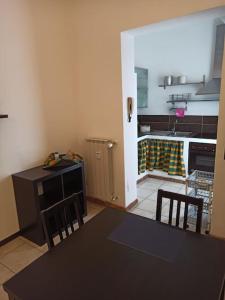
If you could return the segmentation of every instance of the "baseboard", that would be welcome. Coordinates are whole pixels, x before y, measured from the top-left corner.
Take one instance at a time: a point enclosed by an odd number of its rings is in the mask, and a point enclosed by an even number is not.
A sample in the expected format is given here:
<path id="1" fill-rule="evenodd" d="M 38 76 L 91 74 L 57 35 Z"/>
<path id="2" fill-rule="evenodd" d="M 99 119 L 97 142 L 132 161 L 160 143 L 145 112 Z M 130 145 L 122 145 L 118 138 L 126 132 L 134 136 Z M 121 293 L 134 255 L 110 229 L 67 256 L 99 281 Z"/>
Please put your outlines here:
<path id="1" fill-rule="evenodd" d="M 137 180 L 137 184 L 141 183 L 142 182 L 150 176 L 147 174 L 145 176 Z"/>
<path id="2" fill-rule="evenodd" d="M 172 182 L 184 184 L 185 186 L 185 181 L 183 180 L 172 178 L 160 176 L 158 175 L 148 174 L 146 175 L 142 178 L 137 180 L 137 184 L 141 183 L 142 182 L 148 178 L 158 179 L 160 180 Z"/>
<path id="3" fill-rule="evenodd" d="M 95 203 L 106 207 L 110 207 L 125 211 L 127 211 L 131 209 L 133 207 L 138 203 L 138 199 L 136 199 L 126 207 L 123 207 L 119 205 L 109 202 L 105 201 L 101 199 L 88 196 L 87 199 L 89 201 L 93 203 Z"/>
<path id="4" fill-rule="evenodd" d="M 183 180 L 178 179 L 174 178 L 165 177 L 151 174 L 148 174 L 148 177 L 151 178 L 158 179 L 171 182 L 180 183 L 185 185 L 186 182 Z"/>
<path id="5" fill-rule="evenodd" d="M 134 207 L 138 204 L 138 199 L 136 199 L 128 205 L 125 210 L 128 211 Z"/>
<path id="6" fill-rule="evenodd" d="M 15 239 L 16 238 L 21 235 L 21 231 L 17 231 L 17 232 L 4 239 L 0 241 L 0 247 Z"/>

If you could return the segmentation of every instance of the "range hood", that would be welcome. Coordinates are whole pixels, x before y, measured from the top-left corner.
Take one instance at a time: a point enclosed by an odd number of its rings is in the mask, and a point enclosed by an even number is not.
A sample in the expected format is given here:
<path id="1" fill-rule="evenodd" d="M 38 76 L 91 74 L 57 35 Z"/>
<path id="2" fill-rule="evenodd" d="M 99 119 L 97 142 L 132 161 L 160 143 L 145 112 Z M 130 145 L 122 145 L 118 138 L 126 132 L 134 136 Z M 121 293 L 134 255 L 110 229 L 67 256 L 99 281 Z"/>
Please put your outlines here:
<path id="1" fill-rule="evenodd" d="M 221 79 L 222 67 L 223 58 L 224 44 L 225 28 L 225 24 L 221 24 L 216 26 L 216 35 L 215 50 L 213 68 L 212 78 L 210 81 L 206 82 L 204 86 L 195 94 L 197 95 L 205 95 L 216 94 L 220 94 Z"/>

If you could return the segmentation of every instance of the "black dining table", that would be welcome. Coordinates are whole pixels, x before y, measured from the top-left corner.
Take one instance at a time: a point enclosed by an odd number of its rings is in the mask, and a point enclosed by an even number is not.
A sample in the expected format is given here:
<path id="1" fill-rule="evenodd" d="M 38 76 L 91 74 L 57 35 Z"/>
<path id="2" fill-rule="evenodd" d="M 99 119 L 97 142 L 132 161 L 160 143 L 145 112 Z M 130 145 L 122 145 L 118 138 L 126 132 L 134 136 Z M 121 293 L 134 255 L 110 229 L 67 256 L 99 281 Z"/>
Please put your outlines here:
<path id="1" fill-rule="evenodd" d="M 110 208 L 107 208 L 88 222 L 80 229 L 39 258 L 2 285 L 11 300 L 91 300 L 95 299 L 120 300 L 147 300 L 151 299 L 156 300 L 168 299 L 175 300 L 222 300 L 224 296 L 225 254 L 225 241 L 208 236 L 186 231 L 133 214 Z"/>

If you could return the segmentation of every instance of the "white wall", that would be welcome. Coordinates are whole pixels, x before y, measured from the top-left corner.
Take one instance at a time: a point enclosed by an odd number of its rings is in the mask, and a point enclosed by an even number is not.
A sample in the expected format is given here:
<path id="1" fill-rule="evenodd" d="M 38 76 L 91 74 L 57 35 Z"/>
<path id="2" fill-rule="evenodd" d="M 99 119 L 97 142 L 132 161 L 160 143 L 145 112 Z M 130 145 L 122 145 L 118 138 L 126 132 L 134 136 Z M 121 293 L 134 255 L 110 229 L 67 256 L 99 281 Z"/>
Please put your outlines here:
<path id="1" fill-rule="evenodd" d="M 136 181 L 137 179 L 137 167 L 138 163 L 137 158 L 138 157 L 137 150 L 137 142 L 136 144 L 137 131 L 137 77 L 134 71 L 134 37 L 126 33 L 121 33 L 121 49 L 122 71 L 122 78 L 123 100 L 123 120 L 124 142 L 124 157 L 125 179 L 125 205 L 126 207 L 134 201 L 137 197 Z M 127 109 L 127 98 L 132 96 L 133 100 L 133 112 L 131 122 L 128 122 Z"/>
<path id="2" fill-rule="evenodd" d="M 34 43 L 34 38 L 32 28 L 32 19 L 25 0 L 21 1 L 0 1 L 0 38 L 1 42 L 0 57 L 0 113 L 10 114 L 8 119 L 0 119 L 0 241 L 19 230 L 18 224 L 16 208 L 12 183 L 11 174 L 18 172 L 41 163 L 48 152 L 48 141 L 46 135 L 45 119 L 44 118 L 42 100 L 42 90 L 40 85 L 38 69 L 38 63 Z"/>
<path id="3" fill-rule="evenodd" d="M 0 113 L 9 113 L 9 119 L 0 119 L 0 241 L 15 233 L 19 230 L 11 174 L 42 164 L 49 152 L 56 151 L 64 152 L 74 148 L 73 144 L 76 137 L 74 131 L 77 126 L 75 114 L 76 110 L 76 98 L 73 93 L 76 81 L 73 74 L 72 61 L 75 53 L 70 44 L 71 38 L 69 37 L 71 28 L 70 21 L 71 7 L 67 7 L 65 3 L 60 0 L 38 1 L 22 0 L 16 1 L 0 0 Z"/>
<path id="4" fill-rule="evenodd" d="M 188 93 L 192 93 L 193 98 L 203 99 L 203 96 L 194 96 L 200 86 L 196 85 L 170 87 L 165 90 L 157 86 L 163 83 L 163 77 L 167 75 L 179 76 L 180 75 L 186 75 L 189 81 L 201 81 L 204 73 L 208 79 L 210 74 L 213 57 L 214 48 L 215 24 L 218 23 L 218 16 L 225 15 L 225 9 L 220 9 L 212 14 L 195 16 L 186 17 L 183 21 L 179 20 L 173 23 L 162 25 L 151 27 L 142 34 L 135 37 L 135 65 L 149 69 L 149 91 L 148 108 L 142 109 L 138 109 L 138 114 L 153 114 L 157 115 L 170 113 L 169 109 L 170 105 L 166 103 L 170 94 Z M 218 115 L 219 102 L 188 103 L 188 109 L 186 114 L 191 115 Z"/>

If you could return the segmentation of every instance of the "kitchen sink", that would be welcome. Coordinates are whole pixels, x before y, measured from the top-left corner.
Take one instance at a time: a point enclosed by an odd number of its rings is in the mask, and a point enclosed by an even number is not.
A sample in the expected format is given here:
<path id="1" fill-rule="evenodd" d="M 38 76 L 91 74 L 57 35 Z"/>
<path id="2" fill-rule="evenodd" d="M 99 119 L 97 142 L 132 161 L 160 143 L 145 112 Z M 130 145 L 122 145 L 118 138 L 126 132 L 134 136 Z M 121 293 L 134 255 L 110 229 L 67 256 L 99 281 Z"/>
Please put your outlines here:
<path id="1" fill-rule="evenodd" d="M 169 131 L 162 131 L 154 130 L 156 131 L 152 131 L 151 130 L 150 135 L 161 136 L 167 136 L 171 133 L 173 132 Z"/>
<path id="2" fill-rule="evenodd" d="M 190 137 L 192 134 L 192 132 L 183 132 L 177 131 L 175 132 L 171 132 L 167 135 L 169 136 L 176 137 Z"/>
<path id="3" fill-rule="evenodd" d="M 152 131 L 150 134 L 150 135 L 159 136 L 163 136 L 178 137 L 190 137 L 192 134 L 192 132 L 187 132 L 175 131 L 177 132 L 169 131 L 162 131 L 154 130 L 156 131 Z"/>

